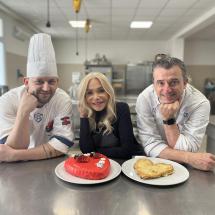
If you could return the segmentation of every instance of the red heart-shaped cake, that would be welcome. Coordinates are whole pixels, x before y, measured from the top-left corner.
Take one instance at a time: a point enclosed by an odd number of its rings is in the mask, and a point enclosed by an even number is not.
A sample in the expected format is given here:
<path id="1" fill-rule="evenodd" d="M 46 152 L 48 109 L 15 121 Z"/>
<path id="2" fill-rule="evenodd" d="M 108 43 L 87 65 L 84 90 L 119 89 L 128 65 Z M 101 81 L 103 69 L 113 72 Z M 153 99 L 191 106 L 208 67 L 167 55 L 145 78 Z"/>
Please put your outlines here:
<path id="1" fill-rule="evenodd" d="M 72 175 L 82 178 L 94 180 L 98 180 L 107 177 L 110 171 L 110 162 L 108 158 L 102 154 L 98 153 L 91 153 L 87 154 L 75 155 L 74 157 L 70 157 L 65 161 L 64 166 L 65 170 Z"/>

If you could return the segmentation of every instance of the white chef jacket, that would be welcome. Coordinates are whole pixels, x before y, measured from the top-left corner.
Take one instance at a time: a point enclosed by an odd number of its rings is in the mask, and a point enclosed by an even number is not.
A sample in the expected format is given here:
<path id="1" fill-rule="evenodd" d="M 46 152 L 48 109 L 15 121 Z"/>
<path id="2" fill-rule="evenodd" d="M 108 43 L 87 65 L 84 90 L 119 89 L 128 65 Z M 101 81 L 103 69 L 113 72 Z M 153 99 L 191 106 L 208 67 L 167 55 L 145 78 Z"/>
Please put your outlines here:
<path id="1" fill-rule="evenodd" d="M 184 91 L 181 102 L 179 111 L 176 116 L 176 122 L 178 126 L 180 133 L 174 148 L 179 150 L 195 152 L 199 149 L 207 127 L 209 121 L 210 109 L 210 103 L 202 93 L 189 84 L 188 83 Z M 160 102 L 159 101 L 153 85 L 150 85 L 138 96 L 136 104 L 137 120 L 137 125 L 139 138 L 143 146 L 145 151 L 148 156 L 156 157 L 168 146 L 163 126 L 163 121 L 159 109 Z"/>
<path id="2" fill-rule="evenodd" d="M 49 142 L 49 144 L 57 150 L 66 153 L 69 147 L 73 145 L 73 139 L 74 135 L 72 129 L 72 105 L 70 97 L 61 89 L 57 88 L 56 92 L 49 102 L 41 108 L 37 108 L 31 112 L 29 117 L 30 127 L 30 141 L 29 148 L 35 147 L 38 145 L 43 144 Z M 25 86 L 22 86 L 11 90 L 0 97 L 0 140 L 1 140 L 7 137 L 11 131 L 15 122 L 16 117 L 19 103 L 22 95 L 25 89 Z"/>

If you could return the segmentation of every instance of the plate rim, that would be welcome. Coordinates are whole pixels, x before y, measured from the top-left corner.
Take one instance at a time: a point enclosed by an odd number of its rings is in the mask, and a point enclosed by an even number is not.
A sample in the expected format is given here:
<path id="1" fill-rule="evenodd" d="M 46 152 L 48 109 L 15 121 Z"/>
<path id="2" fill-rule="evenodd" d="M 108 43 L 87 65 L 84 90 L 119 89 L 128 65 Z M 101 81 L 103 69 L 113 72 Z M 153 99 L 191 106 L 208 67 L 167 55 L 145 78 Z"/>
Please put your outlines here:
<path id="1" fill-rule="evenodd" d="M 142 156 L 137 156 L 139 157 L 135 157 L 124 162 L 123 161 L 122 168 L 122 173 L 127 177 L 133 180 L 134 181 L 144 184 L 148 185 L 159 186 L 170 186 L 180 184 L 188 180 L 190 176 L 190 174 L 186 167 L 174 161 L 161 158 L 150 157 Z M 174 164 L 176 166 L 182 168 L 185 173 L 185 178 L 182 180 L 178 182 L 168 183 L 164 184 L 164 183 L 159 184 L 155 183 L 152 181 L 156 179 L 153 179 L 145 180 L 140 178 L 140 177 L 136 175 L 139 178 L 132 177 L 130 174 L 129 176 L 125 170 L 125 167 L 127 164 L 134 163 L 134 160 L 137 160 L 142 158 L 146 158 L 149 159 L 153 161 L 156 160 L 159 162 L 165 162 L 169 164 Z M 136 174 L 133 168 L 132 169 L 135 175 Z"/>
<path id="2" fill-rule="evenodd" d="M 69 183 L 76 184 L 85 185 L 89 185 L 105 183 L 114 179 L 118 177 L 120 174 L 122 170 L 122 169 L 121 165 L 117 162 L 111 159 L 109 159 L 112 167 L 113 164 L 117 170 L 115 174 L 110 177 L 112 178 L 108 178 L 108 175 L 106 178 L 99 180 L 93 180 L 81 178 L 71 175 L 68 173 L 63 169 L 65 172 L 65 174 L 67 174 L 73 178 L 77 178 L 77 181 L 71 181 L 70 181 L 66 179 L 61 175 L 59 174 L 58 170 L 61 168 L 63 168 L 63 163 L 64 165 L 65 160 L 59 163 L 55 168 L 55 175 L 62 180 Z M 78 182 L 78 180 L 79 180 L 81 181 Z"/>

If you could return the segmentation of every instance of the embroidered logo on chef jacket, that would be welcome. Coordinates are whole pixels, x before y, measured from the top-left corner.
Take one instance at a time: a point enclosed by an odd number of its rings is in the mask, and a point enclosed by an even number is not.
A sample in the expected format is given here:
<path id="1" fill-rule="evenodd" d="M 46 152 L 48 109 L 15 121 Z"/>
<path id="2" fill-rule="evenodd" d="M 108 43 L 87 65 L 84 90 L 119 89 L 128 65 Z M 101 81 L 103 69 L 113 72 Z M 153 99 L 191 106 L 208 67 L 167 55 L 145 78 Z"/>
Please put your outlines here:
<path id="1" fill-rule="evenodd" d="M 152 115 L 155 116 L 156 116 L 156 108 L 154 108 L 156 107 L 152 108 Z"/>
<path id="2" fill-rule="evenodd" d="M 185 111 L 183 115 L 186 119 L 188 117 L 188 113 L 186 112 Z"/>
<path id="3" fill-rule="evenodd" d="M 53 120 L 49 122 L 48 123 L 46 127 L 45 126 L 46 132 L 51 132 L 49 131 L 53 130 L 53 128 L 54 120 Z"/>
<path id="4" fill-rule="evenodd" d="M 66 125 L 70 124 L 70 118 L 68 117 L 64 117 L 60 119 L 62 120 L 62 125 Z"/>
<path id="5" fill-rule="evenodd" d="M 39 123 L 40 122 L 41 122 L 43 118 L 43 114 L 39 113 L 35 113 L 34 116 L 34 120 Z"/>

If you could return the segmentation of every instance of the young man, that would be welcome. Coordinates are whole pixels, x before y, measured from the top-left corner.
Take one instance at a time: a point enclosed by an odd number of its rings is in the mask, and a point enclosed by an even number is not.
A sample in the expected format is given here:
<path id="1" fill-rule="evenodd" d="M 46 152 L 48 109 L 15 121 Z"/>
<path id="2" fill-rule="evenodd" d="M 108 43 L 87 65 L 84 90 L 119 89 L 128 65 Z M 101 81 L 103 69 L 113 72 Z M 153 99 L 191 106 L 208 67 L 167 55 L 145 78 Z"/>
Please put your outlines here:
<path id="1" fill-rule="evenodd" d="M 42 34 L 36 34 L 31 38 L 28 52 L 27 75 L 24 79 L 24 85 L 20 87 L 11 90 L 5 94 L 0 99 L 0 144 L 0 161 L 10 162 L 12 161 L 45 159 L 58 156 L 67 152 L 68 148 L 73 145 L 73 135 L 71 122 L 72 110 L 72 106 L 70 98 L 64 91 L 58 88 L 58 77 L 54 49 L 49 35 L 40 33 Z"/>
<path id="2" fill-rule="evenodd" d="M 212 170 L 215 166 L 215 155 L 208 153 L 201 153 L 197 152 L 200 147 L 209 120 L 210 106 L 209 102 L 202 93 L 189 84 L 185 66 L 183 62 L 176 58 L 164 57 L 154 62 L 153 67 L 153 84 L 144 90 L 138 97 L 136 105 L 137 119 L 137 125 L 139 132 L 139 137 L 145 151 L 148 156 L 157 157 L 168 159 L 189 164 L 197 169 L 206 170 Z"/>

